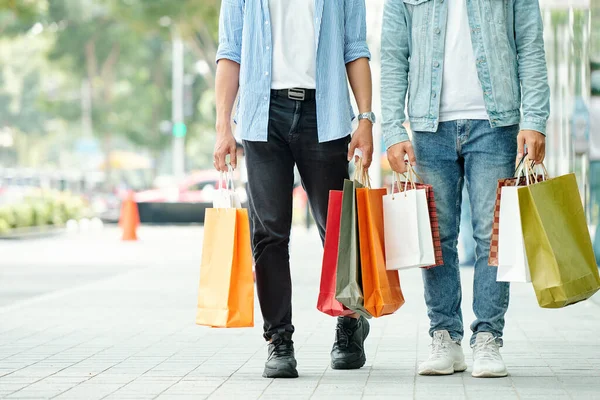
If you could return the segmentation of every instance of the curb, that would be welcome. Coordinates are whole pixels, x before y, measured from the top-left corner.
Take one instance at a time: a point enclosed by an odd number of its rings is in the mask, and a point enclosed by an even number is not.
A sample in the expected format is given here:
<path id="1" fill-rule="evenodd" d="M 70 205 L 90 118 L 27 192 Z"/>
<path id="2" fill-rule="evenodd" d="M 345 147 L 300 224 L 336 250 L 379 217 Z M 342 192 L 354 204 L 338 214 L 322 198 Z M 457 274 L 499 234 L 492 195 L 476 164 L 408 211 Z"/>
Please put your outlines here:
<path id="1" fill-rule="evenodd" d="M 51 226 L 47 227 L 18 228 L 13 230 L 8 234 L 0 235 L 0 240 L 21 240 L 30 239 L 43 238 L 61 235 L 66 233 L 67 229 L 64 227 L 56 227 Z"/>

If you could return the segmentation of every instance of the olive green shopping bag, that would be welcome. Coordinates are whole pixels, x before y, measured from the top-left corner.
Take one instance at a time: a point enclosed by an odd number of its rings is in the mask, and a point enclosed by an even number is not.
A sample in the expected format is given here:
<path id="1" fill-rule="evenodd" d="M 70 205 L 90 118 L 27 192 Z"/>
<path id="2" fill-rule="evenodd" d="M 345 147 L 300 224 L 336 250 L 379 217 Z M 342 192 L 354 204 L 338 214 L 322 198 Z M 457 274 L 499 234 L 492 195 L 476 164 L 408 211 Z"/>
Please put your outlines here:
<path id="1" fill-rule="evenodd" d="M 588 299 L 600 289 L 600 278 L 593 251 L 592 244 L 576 179 L 573 173 L 518 189 L 523 234 L 532 281 L 540 308 L 561 308 Z"/>
<path id="2" fill-rule="evenodd" d="M 364 308 L 364 297 L 362 285 L 362 275 L 359 243 L 356 189 L 364 187 L 364 171 L 362 168 L 362 162 L 358 162 L 354 180 L 345 180 L 343 190 L 337 265 L 336 282 L 336 300 L 343 304 L 347 308 L 360 314 L 367 318 L 371 318 L 370 313 Z"/>

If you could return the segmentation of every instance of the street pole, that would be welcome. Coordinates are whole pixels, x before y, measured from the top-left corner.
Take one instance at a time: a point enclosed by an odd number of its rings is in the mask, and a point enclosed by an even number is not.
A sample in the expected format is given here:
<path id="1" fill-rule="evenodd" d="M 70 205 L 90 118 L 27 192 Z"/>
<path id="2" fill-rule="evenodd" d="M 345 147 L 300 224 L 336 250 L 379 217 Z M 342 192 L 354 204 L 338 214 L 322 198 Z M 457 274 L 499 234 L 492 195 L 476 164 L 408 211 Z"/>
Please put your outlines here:
<path id="1" fill-rule="evenodd" d="M 172 111 L 172 123 L 174 127 L 184 123 L 183 90 L 184 92 L 184 45 L 177 27 L 174 25 L 172 28 Z M 185 171 L 185 137 L 181 135 L 173 135 L 172 141 L 173 163 L 173 174 L 177 180 L 184 177 Z"/>
<path id="2" fill-rule="evenodd" d="M 82 119 L 82 132 L 84 138 L 89 138 L 93 137 L 92 110 L 92 99 L 91 86 L 89 80 L 85 78 L 82 80 L 81 91 L 81 97 Z"/>

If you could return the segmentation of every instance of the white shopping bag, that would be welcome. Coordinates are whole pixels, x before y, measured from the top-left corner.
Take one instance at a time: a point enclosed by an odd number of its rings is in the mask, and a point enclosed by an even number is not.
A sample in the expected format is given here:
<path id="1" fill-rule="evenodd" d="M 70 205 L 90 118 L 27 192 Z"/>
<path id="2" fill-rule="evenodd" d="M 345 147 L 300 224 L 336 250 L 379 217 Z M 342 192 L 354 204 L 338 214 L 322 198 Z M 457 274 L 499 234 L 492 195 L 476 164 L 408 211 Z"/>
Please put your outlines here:
<path id="1" fill-rule="evenodd" d="M 435 254 L 426 193 L 425 189 L 414 189 L 387 195 L 383 197 L 384 215 L 384 229 L 386 260 L 386 266 L 388 270 L 395 270 L 422 267 L 435 264 Z"/>
<path id="2" fill-rule="evenodd" d="M 233 175 L 233 169 L 229 166 L 229 171 L 226 175 L 222 173 L 218 184 L 218 188 L 214 194 L 213 203 L 213 208 L 241 208 L 241 202 L 239 196 L 236 191 L 234 186 Z M 225 187 L 222 186 L 225 182 Z"/>
<path id="3" fill-rule="evenodd" d="M 520 188 L 516 186 L 507 186 L 502 188 L 500 205 L 499 224 L 498 255 L 498 263 L 497 282 L 519 282 L 526 283 L 531 282 L 531 278 L 525 248 L 521 224 L 521 217 L 517 190 Z"/>

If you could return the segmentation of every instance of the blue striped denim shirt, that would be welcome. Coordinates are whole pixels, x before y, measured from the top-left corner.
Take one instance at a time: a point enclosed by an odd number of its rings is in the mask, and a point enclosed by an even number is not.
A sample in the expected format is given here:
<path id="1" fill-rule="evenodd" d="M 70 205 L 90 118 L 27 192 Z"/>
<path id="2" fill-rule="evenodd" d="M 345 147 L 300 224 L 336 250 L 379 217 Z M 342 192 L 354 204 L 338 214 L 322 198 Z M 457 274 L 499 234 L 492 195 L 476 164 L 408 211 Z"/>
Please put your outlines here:
<path id="1" fill-rule="evenodd" d="M 366 41 L 366 17 L 365 0 L 315 0 L 316 76 L 316 94 L 319 141 L 326 142 L 342 138 L 350 134 L 352 129 L 351 125 L 354 115 L 349 95 L 345 65 L 360 58 L 371 58 Z M 241 139 L 252 141 L 267 141 L 271 82 L 272 54 L 272 41 L 269 8 L 269 0 L 223 0 L 221 7 L 217 60 L 228 59 L 240 64 L 239 99 L 235 119 Z"/>

